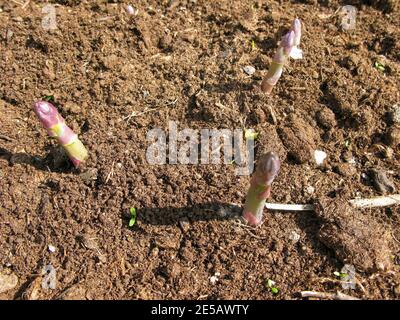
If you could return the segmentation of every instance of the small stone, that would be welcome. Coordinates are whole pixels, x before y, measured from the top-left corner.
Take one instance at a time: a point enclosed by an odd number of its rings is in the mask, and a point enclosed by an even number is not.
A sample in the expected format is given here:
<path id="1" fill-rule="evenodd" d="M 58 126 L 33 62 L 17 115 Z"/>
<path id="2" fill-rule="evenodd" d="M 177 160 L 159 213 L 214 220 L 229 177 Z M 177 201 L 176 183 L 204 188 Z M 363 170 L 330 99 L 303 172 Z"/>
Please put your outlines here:
<path id="1" fill-rule="evenodd" d="M 309 186 L 306 188 L 306 192 L 311 195 L 312 194 L 315 192 L 315 188 L 313 186 Z"/>
<path id="2" fill-rule="evenodd" d="M 386 138 L 388 145 L 394 148 L 400 144 L 400 126 L 393 126 L 388 130 Z"/>
<path id="3" fill-rule="evenodd" d="M 163 35 L 159 40 L 159 47 L 162 49 L 166 49 L 170 48 L 173 41 L 173 39 L 171 35 L 167 33 L 168 34 Z"/>
<path id="4" fill-rule="evenodd" d="M 289 235 L 289 241 L 290 239 L 293 243 L 297 243 L 300 239 L 300 235 L 295 231 L 291 231 Z"/>
<path id="5" fill-rule="evenodd" d="M 390 119 L 393 123 L 398 124 L 400 124 L 400 104 L 396 104 L 390 109 L 392 109 L 389 114 Z"/>
<path id="6" fill-rule="evenodd" d="M 139 10 L 134 8 L 133 6 L 129 5 L 126 6 L 126 11 L 128 15 L 135 16 L 138 14 Z"/>
<path id="7" fill-rule="evenodd" d="M 317 165 L 320 166 L 323 164 L 325 159 L 326 159 L 327 155 L 324 151 L 319 150 L 315 150 L 314 153 L 314 158 Z"/>
<path id="8" fill-rule="evenodd" d="M 23 22 L 23 18 L 19 16 L 15 16 L 17 17 L 13 17 L 12 20 L 16 22 Z"/>
<path id="9" fill-rule="evenodd" d="M 10 42 L 11 38 L 13 37 L 14 33 L 12 30 L 8 29 L 6 35 L 6 41 L 9 42 Z"/>
<path id="10" fill-rule="evenodd" d="M 385 147 L 382 153 L 384 157 L 388 159 L 392 159 L 394 155 L 394 151 L 391 147 L 387 147 L 386 149 Z"/>
<path id="11" fill-rule="evenodd" d="M 369 176 L 365 173 L 363 173 L 365 172 L 361 173 L 361 178 L 366 181 L 370 181 L 370 180 Z"/>
<path id="12" fill-rule="evenodd" d="M 11 270 L 7 269 L 0 271 L 0 294 L 10 290 L 16 287 L 18 283 L 18 278 Z"/>
<path id="13" fill-rule="evenodd" d="M 344 152 L 342 156 L 343 160 L 350 164 L 356 164 L 356 161 L 353 155 L 350 151 L 345 151 L 347 152 Z"/>
<path id="14" fill-rule="evenodd" d="M 189 220 L 185 217 L 183 218 L 179 221 L 179 225 L 183 233 L 184 233 L 188 232 L 190 228 L 190 224 Z"/>
<path id="15" fill-rule="evenodd" d="M 253 66 L 245 66 L 244 68 L 243 66 L 243 71 L 247 74 L 251 76 L 252 75 L 254 74 L 256 70 L 255 69 Z"/>
<path id="16" fill-rule="evenodd" d="M 153 257 L 157 257 L 159 253 L 159 251 L 158 247 L 154 247 L 151 252 L 151 256 Z"/>
<path id="17" fill-rule="evenodd" d="M 52 245 L 48 245 L 48 248 L 49 252 L 54 253 L 56 251 L 56 247 Z"/>
<path id="18" fill-rule="evenodd" d="M 216 276 L 211 276 L 210 279 L 210 283 L 213 285 L 215 285 L 218 280 L 218 277 Z"/>
<path id="19" fill-rule="evenodd" d="M 89 168 L 88 170 L 84 172 L 79 175 L 80 177 L 84 182 L 85 183 L 89 183 L 92 181 L 93 181 L 97 180 L 98 176 L 98 169 L 94 168 Z"/>
<path id="20" fill-rule="evenodd" d="M 390 180 L 388 178 L 385 171 L 381 170 L 373 169 L 370 171 L 370 175 L 372 179 L 374 186 L 376 190 L 383 194 L 388 193 L 394 193 L 396 189 L 394 183 Z"/>

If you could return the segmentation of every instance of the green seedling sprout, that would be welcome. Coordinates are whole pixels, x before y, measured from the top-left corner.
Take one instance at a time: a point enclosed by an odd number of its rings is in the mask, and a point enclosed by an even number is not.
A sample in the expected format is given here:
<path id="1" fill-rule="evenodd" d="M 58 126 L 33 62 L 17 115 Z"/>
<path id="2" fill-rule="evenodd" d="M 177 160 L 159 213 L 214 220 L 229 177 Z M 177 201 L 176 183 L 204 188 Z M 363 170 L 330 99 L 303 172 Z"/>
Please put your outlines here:
<path id="1" fill-rule="evenodd" d="M 336 271 L 333 273 L 336 277 L 337 277 L 342 279 L 348 277 L 348 274 Z"/>
<path id="2" fill-rule="evenodd" d="M 130 214 L 129 227 L 132 227 L 136 222 L 137 215 L 136 210 L 134 207 L 131 207 L 130 210 Z"/>
<path id="3" fill-rule="evenodd" d="M 351 146 L 351 142 L 350 139 L 346 139 L 344 143 L 345 148 L 348 150 L 349 150 Z"/>
<path id="4" fill-rule="evenodd" d="M 267 286 L 271 291 L 274 294 L 278 294 L 279 290 L 275 285 L 276 284 L 275 281 L 274 281 L 270 279 L 268 279 L 267 282 Z"/>
<path id="5" fill-rule="evenodd" d="M 245 135 L 245 139 L 248 140 L 253 140 L 257 139 L 257 138 L 259 134 L 260 133 L 255 132 L 251 129 L 246 129 L 244 135 Z"/>
<path id="6" fill-rule="evenodd" d="M 376 61 L 374 65 L 376 69 L 382 72 L 386 71 L 385 70 L 385 65 L 378 61 Z"/>
<path id="7" fill-rule="evenodd" d="M 47 95 L 43 97 L 43 100 L 50 102 L 54 102 L 54 96 L 52 95 Z"/>
<path id="8" fill-rule="evenodd" d="M 252 50 L 255 50 L 256 46 L 255 41 L 253 38 L 251 41 L 251 46 Z"/>

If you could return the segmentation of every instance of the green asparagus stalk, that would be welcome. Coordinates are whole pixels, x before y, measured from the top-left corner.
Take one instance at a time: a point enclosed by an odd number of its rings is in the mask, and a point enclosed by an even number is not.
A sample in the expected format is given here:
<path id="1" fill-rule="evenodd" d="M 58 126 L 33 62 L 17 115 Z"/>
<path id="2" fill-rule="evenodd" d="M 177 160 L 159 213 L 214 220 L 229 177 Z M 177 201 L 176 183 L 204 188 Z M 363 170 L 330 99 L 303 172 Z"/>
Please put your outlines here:
<path id="1" fill-rule="evenodd" d="M 301 23 L 299 19 L 295 19 L 292 25 L 291 29 L 287 34 L 282 37 L 280 44 L 275 54 L 267 74 L 263 80 L 261 84 L 261 90 L 267 94 L 271 93 L 273 88 L 281 76 L 283 68 L 289 57 L 296 59 L 301 59 L 303 55 L 302 54 L 302 50 L 297 47 L 300 45 L 301 31 Z"/>
<path id="2" fill-rule="evenodd" d="M 271 185 L 280 170 L 280 161 L 278 156 L 274 152 L 270 152 L 263 155 L 259 160 L 255 171 L 250 182 L 250 187 L 247 194 L 244 209 L 242 215 L 249 225 L 256 226 L 260 224 L 262 220 L 264 206 L 267 198 L 270 196 L 271 189 Z"/>

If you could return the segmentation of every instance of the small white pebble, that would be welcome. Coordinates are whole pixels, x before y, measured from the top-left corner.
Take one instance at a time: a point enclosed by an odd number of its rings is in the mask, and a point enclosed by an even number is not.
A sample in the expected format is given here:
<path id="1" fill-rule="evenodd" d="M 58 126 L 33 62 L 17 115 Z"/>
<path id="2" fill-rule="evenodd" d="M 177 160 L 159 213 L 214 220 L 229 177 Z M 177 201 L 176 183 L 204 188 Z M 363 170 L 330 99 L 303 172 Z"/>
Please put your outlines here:
<path id="1" fill-rule="evenodd" d="M 295 231 L 291 231 L 289 235 L 289 239 L 294 243 L 297 243 L 300 239 L 300 235 Z"/>
<path id="2" fill-rule="evenodd" d="M 252 75 L 254 74 L 256 70 L 255 69 L 253 66 L 248 65 L 248 66 L 243 67 L 243 71 L 247 74 L 251 76 Z"/>
<path id="3" fill-rule="evenodd" d="M 349 158 L 347 162 L 350 164 L 356 164 L 356 161 L 354 157 L 351 157 L 350 160 Z"/>
<path id="4" fill-rule="evenodd" d="M 138 10 L 134 8 L 130 5 L 128 5 L 127 4 L 126 9 L 127 14 L 132 15 L 136 15 L 138 14 Z"/>
<path id="5" fill-rule="evenodd" d="M 365 180 L 369 180 L 369 176 L 365 173 L 361 173 L 361 178 Z"/>
<path id="6" fill-rule="evenodd" d="M 219 279 L 215 276 L 211 276 L 210 279 L 210 283 L 214 285 L 218 280 Z"/>
<path id="7" fill-rule="evenodd" d="M 48 248 L 49 252 L 54 253 L 56 251 L 56 247 L 52 245 L 48 245 Z"/>
<path id="8" fill-rule="evenodd" d="M 393 105 L 392 110 L 390 114 L 391 118 L 391 120 L 395 123 L 400 123 L 400 103 Z"/>
<path id="9" fill-rule="evenodd" d="M 327 154 L 323 151 L 319 150 L 315 150 L 314 153 L 314 158 L 317 165 L 322 165 L 327 156 Z"/>
<path id="10" fill-rule="evenodd" d="M 315 188 L 312 186 L 308 186 L 306 189 L 307 193 L 309 194 L 313 194 L 315 192 Z"/>
<path id="11" fill-rule="evenodd" d="M 119 161 L 116 165 L 116 167 L 120 169 L 121 167 L 122 169 L 122 163 L 119 163 Z"/>

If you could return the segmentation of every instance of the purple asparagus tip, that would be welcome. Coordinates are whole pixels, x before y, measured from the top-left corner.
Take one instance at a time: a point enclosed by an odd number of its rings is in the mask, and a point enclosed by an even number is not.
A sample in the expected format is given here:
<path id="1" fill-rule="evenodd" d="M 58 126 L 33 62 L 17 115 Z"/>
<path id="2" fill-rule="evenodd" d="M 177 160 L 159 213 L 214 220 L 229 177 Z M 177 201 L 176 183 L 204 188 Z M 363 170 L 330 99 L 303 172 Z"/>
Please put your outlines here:
<path id="1" fill-rule="evenodd" d="M 45 127 L 47 129 L 58 123 L 58 116 L 57 118 L 58 113 L 57 109 L 50 103 L 46 101 L 37 101 L 34 105 L 34 110 L 36 114 Z"/>
<path id="2" fill-rule="evenodd" d="M 274 152 L 270 152 L 264 155 L 258 160 L 256 171 L 254 172 L 250 182 L 250 187 L 246 196 L 246 202 L 241 216 L 246 220 L 248 224 L 255 226 L 259 225 L 262 221 L 263 212 L 266 199 L 270 196 L 271 188 L 271 184 L 279 172 L 281 163 L 278 156 Z"/>
<path id="3" fill-rule="evenodd" d="M 290 51 L 291 51 L 294 45 L 295 37 L 295 32 L 292 30 L 287 33 L 287 34 L 283 36 L 281 41 L 281 45 L 284 49 L 286 54 L 289 55 L 290 55 Z"/>
<path id="4" fill-rule="evenodd" d="M 265 184 L 267 185 L 271 185 L 273 181 L 278 174 L 280 169 L 280 165 L 281 165 L 278 155 L 273 152 L 269 152 L 261 157 L 258 164 L 260 172 L 260 176 L 263 176 L 265 180 Z"/>
<path id="5" fill-rule="evenodd" d="M 299 19 L 297 18 L 296 18 L 293 23 L 292 30 L 294 31 L 295 35 L 294 40 L 294 44 L 295 46 L 299 46 L 300 42 L 301 34 L 301 23 Z"/>

